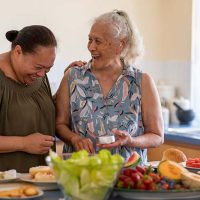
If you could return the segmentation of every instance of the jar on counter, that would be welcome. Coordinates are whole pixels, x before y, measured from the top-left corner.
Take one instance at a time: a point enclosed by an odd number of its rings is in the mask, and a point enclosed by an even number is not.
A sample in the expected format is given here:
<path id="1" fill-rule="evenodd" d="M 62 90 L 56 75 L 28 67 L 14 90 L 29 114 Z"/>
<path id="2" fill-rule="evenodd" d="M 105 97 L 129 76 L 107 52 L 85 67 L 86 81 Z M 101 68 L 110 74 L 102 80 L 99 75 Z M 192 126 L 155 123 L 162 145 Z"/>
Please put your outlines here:
<path id="1" fill-rule="evenodd" d="M 169 109 L 165 107 L 162 106 L 162 113 L 164 125 L 164 129 L 167 130 L 169 126 Z"/>
<path id="2" fill-rule="evenodd" d="M 175 94 L 175 87 L 171 85 L 167 85 L 163 83 L 159 83 L 157 86 L 157 91 L 158 89 L 159 96 L 161 100 L 164 99 L 167 101 L 173 98 L 174 98 Z"/>

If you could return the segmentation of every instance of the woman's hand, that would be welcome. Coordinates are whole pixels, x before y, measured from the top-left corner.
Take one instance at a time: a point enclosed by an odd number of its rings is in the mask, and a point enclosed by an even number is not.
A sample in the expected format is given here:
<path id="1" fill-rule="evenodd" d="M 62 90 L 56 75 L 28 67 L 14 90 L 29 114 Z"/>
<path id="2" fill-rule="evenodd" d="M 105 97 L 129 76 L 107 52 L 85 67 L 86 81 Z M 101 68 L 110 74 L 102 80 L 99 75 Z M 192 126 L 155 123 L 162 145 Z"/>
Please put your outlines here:
<path id="1" fill-rule="evenodd" d="M 78 66 L 79 67 L 85 66 L 84 65 L 88 62 L 84 61 L 78 60 L 80 61 L 75 61 L 70 64 L 64 71 L 64 73 L 69 69 L 72 67 Z"/>
<path id="2" fill-rule="evenodd" d="M 53 146 L 54 142 L 54 138 L 52 136 L 46 135 L 39 133 L 34 133 L 24 137 L 23 140 L 23 151 L 33 154 L 43 154 L 48 153 L 52 146 Z"/>
<path id="3" fill-rule="evenodd" d="M 78 136 L 73 136 L 71 140 L 71 142 L 76 151 L 83 150 L 83 149 L 89 152 L 90 153 L 95 153 L 95 151 L 93 143 L 89 138 L 84 138 L 80 136 L 76 135 Z"/>
<path id="4" fill-rule="evenodd" d="M 116 130 L 117 129 L 113 130 L 112 131 L 112 132 L 115 136 L 115 142 L 114 142 L 110 144 L 97 144 L 98 147 L 103 148 L 110 149 L 123 146 L 131 146 L 132 137 L 131 136 L 128 132 L 124 131 Z"/>

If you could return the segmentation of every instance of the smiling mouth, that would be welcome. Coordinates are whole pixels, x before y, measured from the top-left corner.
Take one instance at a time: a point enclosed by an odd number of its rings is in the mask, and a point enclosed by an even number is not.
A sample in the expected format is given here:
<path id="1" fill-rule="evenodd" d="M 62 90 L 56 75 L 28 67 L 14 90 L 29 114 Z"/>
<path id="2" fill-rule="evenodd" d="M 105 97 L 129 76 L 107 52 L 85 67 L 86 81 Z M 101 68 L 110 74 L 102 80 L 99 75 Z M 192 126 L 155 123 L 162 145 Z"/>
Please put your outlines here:
<path id="1" fill-rule="evenodd" d="M 94 59 L 97 59 L 101 56 L 97 55 L 92 55 L 93 60 Z"/>

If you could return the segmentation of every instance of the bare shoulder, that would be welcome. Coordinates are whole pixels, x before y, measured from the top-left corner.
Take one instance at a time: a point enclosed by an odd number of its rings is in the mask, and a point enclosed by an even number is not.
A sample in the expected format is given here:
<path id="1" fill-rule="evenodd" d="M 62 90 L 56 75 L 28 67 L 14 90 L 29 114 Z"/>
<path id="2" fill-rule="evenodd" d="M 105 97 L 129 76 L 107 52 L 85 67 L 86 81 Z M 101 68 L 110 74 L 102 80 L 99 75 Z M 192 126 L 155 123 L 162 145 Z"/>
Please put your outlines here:
<path id="1" fill-rule="evenodd" d="M 63 84 L 66 84 L 70 74 L 71 70 L 71 68 L 66 71 L 65 72 L 61 82 L 61 86 Z"/>
<path id="2" fill-rule="evenodd" d="M 5 72 L 8 67 L 9 60 L 8 59 L 6 55 L 8 54 L 4 53 L 2 54 L 0 54 L 0 67 L 1 71 Z"/>
<path id="3" fill-rule="evenodd" d="M 150 83 L 154 84 L 154 80 L 153 80 L 152 76 L 146 73 L 142 73 L 142 84 L 149 84 Z"/>
<path id="4" fill-rule="evenodd" d="M 141 86 L 142 84 L 142 88 L 143 92 L 145 90 L 154 90 L 152 91 L 156 90 L 156 86 L 154 81 L 152 77 L 148 74 L 147 73 L 143 73 L 142 76 L 142 81 Z"/>
<path id="5" fill-rule="evenodd" d="M 59 97 L 65 95 L 65 94 L 68 88 L 68 80 L 69 74 L 71 69 L 69 69 L 66 71 L 65 72 L 61 81 L 58 89 L 56 98 L 61 98 Z"/>
<path id="6" fill-rule="evenodd" d="M 146 105 L 148 106 L 149 104 L 154 105 L 156 106 L 160 104 L 159 101 L 159 97 L 155 83 L 152 77 L 148 74 L 144 73 L 142 77 L 142 102 L 143 106 Z"/>

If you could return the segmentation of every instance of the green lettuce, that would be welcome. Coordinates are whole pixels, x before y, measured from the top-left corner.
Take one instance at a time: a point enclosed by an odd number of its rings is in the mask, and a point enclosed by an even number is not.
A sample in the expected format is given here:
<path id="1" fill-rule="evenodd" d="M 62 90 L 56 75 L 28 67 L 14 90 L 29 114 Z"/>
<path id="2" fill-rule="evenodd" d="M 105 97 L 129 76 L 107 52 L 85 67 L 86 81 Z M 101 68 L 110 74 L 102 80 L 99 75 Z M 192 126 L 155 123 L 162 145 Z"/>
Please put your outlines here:
<path id="1" fill-rule="evenodd" d="M 87 151 L 82 150 L 77 152 L 72 153 L 70 157 L 66 160 L 64 160 L 58 156 L 55 152 L 50 151 L 51 162 L 57 178 L 58 182 L 61 186 L 64 193 L 68 197 L 73 200 L 103 200 L 107 193 L 109 189 L 111 189 L 124 162 L 124 160 L 119 154 L 111 155 L 110 151 L 106 150 L 102 150 L 97 154 L 93 155 L 89 155 Z"/>

